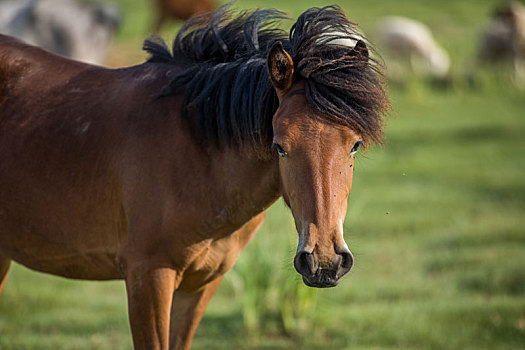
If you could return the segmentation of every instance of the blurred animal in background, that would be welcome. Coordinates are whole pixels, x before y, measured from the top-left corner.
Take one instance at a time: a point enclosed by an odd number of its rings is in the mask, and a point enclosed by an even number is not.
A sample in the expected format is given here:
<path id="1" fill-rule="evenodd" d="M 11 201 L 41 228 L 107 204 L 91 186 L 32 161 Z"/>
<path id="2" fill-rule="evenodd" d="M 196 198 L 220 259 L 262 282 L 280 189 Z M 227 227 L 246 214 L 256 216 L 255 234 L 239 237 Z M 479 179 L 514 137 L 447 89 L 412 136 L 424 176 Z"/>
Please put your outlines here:
<path id="1" fill-rule="evenodd" d="M 190 18 L 191 16 L 202 13 L 211 12 L 215 10 L 217 6 L 214 0 L 156 0 L 157 4 L 157 18 L 154 27 L 154 32 L 159 32 L 166 21 L 170 18 L 184 21 Z"/>
<path id="2" fill-rule="evenodd" d="M 515 81 L 520 85 L 525 85 L 525 6 L 518 2 L 512 1 L 496 9 L 491 18 L 485 26 L 481 36 L 477 57 L 479 63 L 484 64 L 503 62 L 510 62 L 513 66 Z"/>
<path id="3" fill-rule="evenodd" d="M 420 76 L 429 76 L 436 79 L 445 79 L 448 75 L 450 63 L 448 54 L 435 40 L 429 28 L 422 23 L 414 20 L 402 17 L 393 16 L 381 19 L 378 24 L 376 33 L 378 45 L 383 53 L 388 69 L 389 78 L 400 81 L 405 80 L 406 76 L 412 74 Z"/>
<path id="4" fill-rule="evenodd" d="M 0 2 L 0 33 L 16 37 L 25 41 L 61 55 L 92 64 L 104 64 L 106 54 L 114 34 L 119 25 L 120 15 L 116 6 L 108 4 L 81 3 L 69 0 L 30 0 L 26 1 L 16 1 Z"/>

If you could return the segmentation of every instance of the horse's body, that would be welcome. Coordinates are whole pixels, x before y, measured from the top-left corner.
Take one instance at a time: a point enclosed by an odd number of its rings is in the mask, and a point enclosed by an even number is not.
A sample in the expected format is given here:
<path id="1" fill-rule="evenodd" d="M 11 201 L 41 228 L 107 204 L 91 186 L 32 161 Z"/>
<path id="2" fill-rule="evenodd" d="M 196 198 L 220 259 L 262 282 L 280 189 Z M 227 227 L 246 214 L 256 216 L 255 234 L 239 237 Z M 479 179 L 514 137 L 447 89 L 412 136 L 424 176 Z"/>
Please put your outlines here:
<path id="1" fill-rule="evenodd" d="M 103 280 L 123 278 L 126 282 L 131 326 L 135 348 L 189 348 L 193 334 L 208 303 L 220 282 L 262 222 L 265 210 L 282 194 L 294 213 L 300 239 L 295 265 L 307 284 L 320 287 L 332 286 L 352 267 L 351 255 L 342 238 L 342 220 L 351 183 L 353 156 L 349 149 L 362 135 L 369 136 L 366 128 L 360 131 L 318 120 L 304 93 L 306 80 L 292 78 L 292 63 L 281 45 L 274 44 L 268 55 L 269 77 L 273 85 L 266 93 L 271 101 L 279 99 L 280 105 L 273 120 L 273 140 L 287 146 L 288 154 L 278 145 L 278 152 L 287 159 L 281 161 L 261 135 L 260 146 L 215 146 L 199 137 L 194 124 L 196 111 L 185 118 L 181 112 L 188 104 L 180 93 L 162 93 L 193 64 L 168 62 L 163 51 L 150 45 L 151 61 L 131 68 L 111 70 L 75 62 L 27 45 L 9 37 L 0 36 L 0 292 L 3 287 L 10 261 L 14 260 L 33 269 L 70 278 Z M 316 137 L 294 147 L 306 131 L 315 131 Z M 284 176 L 289 166 L 305 168 L 304 172 Z M 301 154 L 308 154 L 310 146 L 316 148 L 312 157 L 300 158 Z M 311 196 L 311 203 L 303 200 L 302 196 Z"/>

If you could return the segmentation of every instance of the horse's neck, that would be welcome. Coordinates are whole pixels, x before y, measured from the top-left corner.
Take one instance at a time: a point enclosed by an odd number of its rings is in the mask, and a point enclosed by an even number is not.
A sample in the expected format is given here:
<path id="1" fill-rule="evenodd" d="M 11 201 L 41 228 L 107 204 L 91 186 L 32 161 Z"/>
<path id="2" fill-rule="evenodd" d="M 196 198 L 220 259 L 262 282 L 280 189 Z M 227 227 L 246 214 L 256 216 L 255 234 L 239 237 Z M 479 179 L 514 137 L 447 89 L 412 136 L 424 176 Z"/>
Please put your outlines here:
<path id="1" fill-rule="evenodd" d="M 173 172 L 173 182 L 168 181 L 176 195 L 175 201 L 181 204 L 180 210 L 184 212 L 181 217 L 193 219 L 193 225 L 205 227 L 192 227 L 192 229 L 199 230 L 206 236 L 214 232 L 228 234 L 269 207 L 280 196 L 280 185 L 278 167 L 278 158 L 269 156 L 270 145 L 257 149 L 238 147 L 222 149 L 203 146 L 203 141 L 195 138 L 187 121 L 180 115 L 182 96 L 173 95 L 159 99 L 141 109 L 141 114 L 131 119 L 134 138 L 131 143 L 136 151 L 156 149 L 155 153 L 170 160 L 172 168 L 165 170 Z M 150 74 L 154 77 L 148 91 L 160 90 L 159 86 L 165 83 L 163 79 L 159 84 L 158 74 Z M 151 167 L 162 167 L 164 163 L 154 162 Z M 141 146 L 136 146 L 136 139 L 142 140 Z M 148 160 L 149 153 L 143 156 Z M 166 116 L 154 118 L 150 116 Z M 159 174 L 164 172 L 159 170 Z"/>
<path id="2" fill-rule="evenodd" d="M 277 160 L 262 160 L 255 157 L 247 157 L 232 153 L 236 152 L 230 150 L 231 154 L 225 153 L 212 161 L 212 182 L 209 186 L 211 192 L 215 195 L 216 205 L 220 209 L 216 211 L 217 215 L 210 219 L 210 225 L 219 227 L 224 226 L 227 231 L 227 227 L 241 225 L 268 208 L 280 195 L 280 186 Z"/>

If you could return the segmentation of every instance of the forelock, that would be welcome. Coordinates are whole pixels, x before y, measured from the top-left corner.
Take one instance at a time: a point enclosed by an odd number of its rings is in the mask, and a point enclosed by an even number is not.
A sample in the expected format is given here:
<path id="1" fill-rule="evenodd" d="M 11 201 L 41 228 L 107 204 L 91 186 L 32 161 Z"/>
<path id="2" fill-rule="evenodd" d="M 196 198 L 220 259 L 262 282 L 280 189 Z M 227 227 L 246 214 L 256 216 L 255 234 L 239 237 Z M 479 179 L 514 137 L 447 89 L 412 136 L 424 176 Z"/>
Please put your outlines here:
<path id="1" fill-rule="evenodd" d="M 299 79 L 305 80 L 305 92 L 308 103 L 326 119 L 331 122 L 348 126 L 363 137 L 367 143 L 382 143 L 383 135 L 383 117 L 391 107 L 385 89 L 381 62 L 371 57 L 367 52 L 373 48 L 366 40 L 355 24 L 351 22 L 337 5 L 322 8 L 312 8 L 301 15 L 290 31 L 290 45 L 295 68 Z M 360 40 L 365 52 L 356 49 L 356 45 Z"/>

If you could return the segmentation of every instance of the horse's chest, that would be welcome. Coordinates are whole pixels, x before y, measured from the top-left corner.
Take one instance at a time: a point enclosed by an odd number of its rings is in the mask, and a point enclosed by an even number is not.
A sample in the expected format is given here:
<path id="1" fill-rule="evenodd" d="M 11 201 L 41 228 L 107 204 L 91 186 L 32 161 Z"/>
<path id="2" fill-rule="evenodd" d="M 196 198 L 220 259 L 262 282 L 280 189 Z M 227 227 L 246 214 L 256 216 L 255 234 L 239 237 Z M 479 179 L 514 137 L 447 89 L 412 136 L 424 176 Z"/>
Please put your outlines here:
<path id="1" fill-rule="evenodd" d="M 212 240 L 210 244 L 199 253 L 185 271 L 183 277 L 180 288 L 183 289 L 196 289 L 205 284 L 223 275 L 232 268 L 236 261 L 241 250 L 245 247 L 256 231 L 264 216 L 262 213 L 254 220 L 248 223 L 242 228 L 231 234 L 217 239 Z"/>
<path id="2" fill-rule="evenodd" d="M 181 289 L 196 289 L 222 275 L 232 268 L 241 250 L 238 243 L 239 237 L 235 234 L 231 236 L 212 241 L 210 245 L 201 252 L 194 260 L 185 271 L 183 277 L 181 284 Z"/>

